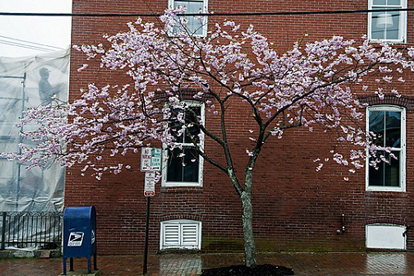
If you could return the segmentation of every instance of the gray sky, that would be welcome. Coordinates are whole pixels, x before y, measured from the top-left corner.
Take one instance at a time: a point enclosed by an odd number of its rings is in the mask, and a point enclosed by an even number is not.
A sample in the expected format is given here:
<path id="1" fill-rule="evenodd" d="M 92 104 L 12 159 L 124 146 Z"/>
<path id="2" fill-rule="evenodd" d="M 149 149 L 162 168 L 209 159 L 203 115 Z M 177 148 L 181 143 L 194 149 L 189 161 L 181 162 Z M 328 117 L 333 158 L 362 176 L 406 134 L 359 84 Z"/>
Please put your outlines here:
<path id="1" fill-rule="evenodd" d="M 27 56 L 43 53 L 58 48 L 66 48 L 70 45 L 71 17 L 47 17 L 7 16 L 0 16 L 0 56 L 8 57 Z M 0 12 L 29 12 L 34 13 L 38 12 L 45 13 L 71 13 L 72 7 L 72 0 L 0 0 Z M 52 48 L 44 46 L 45 44 L 57 48 Z M 27 49 L 34 47 L 43 49 Z M 30 42 L 38 43 L 37 44 L 29 43 Z"/>

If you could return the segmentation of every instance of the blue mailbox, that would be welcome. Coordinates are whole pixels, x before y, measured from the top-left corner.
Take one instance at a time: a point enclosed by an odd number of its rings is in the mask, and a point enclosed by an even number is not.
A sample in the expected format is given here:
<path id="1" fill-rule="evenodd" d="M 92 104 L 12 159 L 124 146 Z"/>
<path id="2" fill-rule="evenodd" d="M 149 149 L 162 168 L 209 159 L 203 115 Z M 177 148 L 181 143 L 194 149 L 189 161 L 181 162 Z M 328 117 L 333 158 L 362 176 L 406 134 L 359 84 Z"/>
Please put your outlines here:
<path id="1" fill-rule="evenodd" d="M 96 257 L 96 212 L 94 206 L 87 206 L 85 207 L 66 207 L 64 212 L 63 219 L 63 275 L 66 275 L 66 262 L 67 258 L 70 258 L 70 271 L 73 271 L 73 258 L 87 257 L 88 263 L 88 273 L 91 273 L 91 256 L 94 255 L 94 270 L 97 270 Z"/>

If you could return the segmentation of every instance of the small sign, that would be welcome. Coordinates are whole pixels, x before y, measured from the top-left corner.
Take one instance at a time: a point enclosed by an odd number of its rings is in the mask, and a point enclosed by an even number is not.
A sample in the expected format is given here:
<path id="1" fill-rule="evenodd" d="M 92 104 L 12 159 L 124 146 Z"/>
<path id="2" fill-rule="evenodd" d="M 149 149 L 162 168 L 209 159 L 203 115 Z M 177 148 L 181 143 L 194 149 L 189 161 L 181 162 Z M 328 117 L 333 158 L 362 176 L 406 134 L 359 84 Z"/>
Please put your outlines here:
<path id="1" fill-rule="evenodd" d="M 68 243 L 68 247 L 78 247 L 82 246 L 84 235 L 84 233 L 82 232 L 71 232 L 69 236 Z"/>
<path id="2" fill-rule="evenodd" d="M 148 171 L 160 171 L 161 169 L 161 154 L 162 152 L 160 148 L 142 148 L 141 155 L 141 171 L 147 172 Z"/>
<path id="3" fill-rule="evenodd" d="M 144 195 L 146 197 L 151 197 L 155 195 L 155 183 L 156 173 L 154 172 L 146 172 L 145 175 Z"/>

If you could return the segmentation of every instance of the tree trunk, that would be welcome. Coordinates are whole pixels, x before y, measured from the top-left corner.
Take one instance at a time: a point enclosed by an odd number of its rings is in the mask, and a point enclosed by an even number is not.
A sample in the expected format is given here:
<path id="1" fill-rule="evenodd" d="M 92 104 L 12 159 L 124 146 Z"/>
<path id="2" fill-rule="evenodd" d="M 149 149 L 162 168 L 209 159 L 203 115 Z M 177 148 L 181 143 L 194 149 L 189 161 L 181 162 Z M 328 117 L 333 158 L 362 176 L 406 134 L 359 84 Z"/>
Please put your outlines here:
<path id="1" fill-rule="evenodd" d="M 250 267 L 254 267 L 257 265 L 256 256 L 255 245 L 253 233 L 253 227 L 252 223 L 253 213 L 253 209 L 251 199 L 251 191 L 243 191 L 241 196 L 242 206 L 242 214 L 243 232 L 244 236 L 245 258 L 245 262 L 246 266 Z"/>

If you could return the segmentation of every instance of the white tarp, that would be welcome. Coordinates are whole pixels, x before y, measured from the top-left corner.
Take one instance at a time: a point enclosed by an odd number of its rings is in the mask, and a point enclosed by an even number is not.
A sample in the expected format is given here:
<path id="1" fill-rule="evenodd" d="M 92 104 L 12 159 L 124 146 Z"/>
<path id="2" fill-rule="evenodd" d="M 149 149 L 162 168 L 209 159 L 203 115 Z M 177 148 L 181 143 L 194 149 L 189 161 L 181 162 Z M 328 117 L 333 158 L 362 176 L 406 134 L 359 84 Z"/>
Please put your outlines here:
<path id="1" fill-rule="evenodd" d="M 16 126 L 19 122 L 23 110 L 52 103 L 56 101 L 68 101 L 70 49 L 46 54 L 22 58 L 12 58 L 0 57 L 0 152 L 18 152 L 18 145 L 21 141 L 20 130 Z M 63 211 L 64 187 L 64 170 L 58 164 L 48 164 L 47 169 L 34 168 L 27 171 L 24 165 L 4 159 L 0 159 L 0 211 L 35 211 L 50 212 Z"/>

